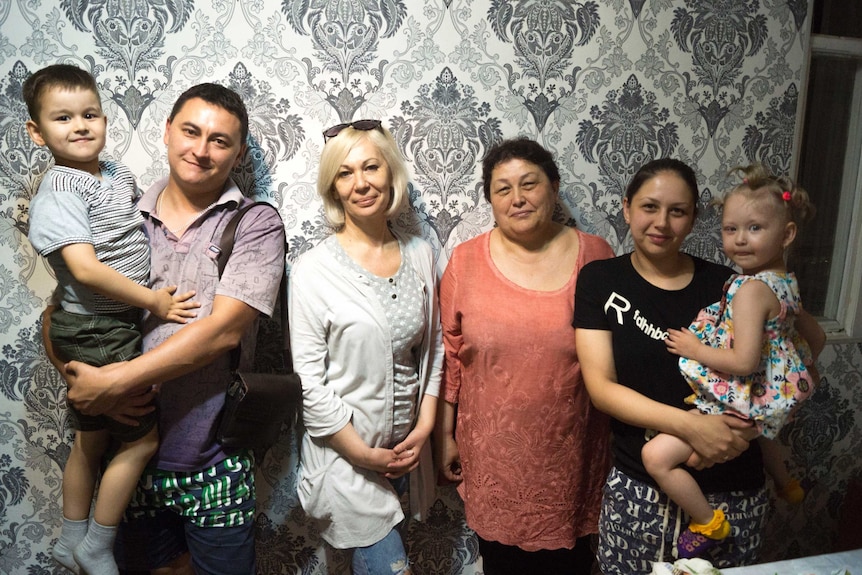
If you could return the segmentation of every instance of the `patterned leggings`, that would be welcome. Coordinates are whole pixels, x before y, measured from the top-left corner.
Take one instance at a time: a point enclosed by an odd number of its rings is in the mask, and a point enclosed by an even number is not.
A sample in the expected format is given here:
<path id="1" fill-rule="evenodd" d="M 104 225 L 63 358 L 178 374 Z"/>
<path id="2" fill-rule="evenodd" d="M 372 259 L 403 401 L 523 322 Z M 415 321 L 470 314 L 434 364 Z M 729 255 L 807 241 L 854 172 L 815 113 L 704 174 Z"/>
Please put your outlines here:
<path id="1" fill-rule="evenodd" d="M 648 575 L 652 570 L 652 563 L 658 561 L 674 562 L 676 555 L 676 541 L 681 531 L 687 527 L 688 521 L 681 509 L 662 492 L 648 484 L 630 477 L 614 468 L 610 472 L 605 486 L 599 525 L 599 545 L 597 557 L 603 575 Z M 731 535 L 704 557 L 718 569 L 746 565 L 755 562 L 762 538 L 768 504 L 765 488 L 755 490 L 706 494 L 713 507 L 721 508 L 732 526 Z"/>

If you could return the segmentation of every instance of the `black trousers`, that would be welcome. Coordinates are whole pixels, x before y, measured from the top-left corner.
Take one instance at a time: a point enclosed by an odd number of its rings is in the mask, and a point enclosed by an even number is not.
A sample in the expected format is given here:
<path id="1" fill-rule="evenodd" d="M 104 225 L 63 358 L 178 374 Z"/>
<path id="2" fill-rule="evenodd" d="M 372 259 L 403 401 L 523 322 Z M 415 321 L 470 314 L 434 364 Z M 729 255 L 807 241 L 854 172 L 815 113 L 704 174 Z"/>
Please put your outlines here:
<path id="1" fill-rule="evenodd" d="M 516 546 L 505 545 L 494 541 L 487 541 L 478 536 L 479 550 L 483 559 L 483 571 L 485 575 L 526 575 L 530 574 L 555 575 L 590 575 L 595 561 L 595 554 L 592 547 L 592 537 L 586 536 L 578 539 L 573 549 L 565 549 L 526 551 Z"/>

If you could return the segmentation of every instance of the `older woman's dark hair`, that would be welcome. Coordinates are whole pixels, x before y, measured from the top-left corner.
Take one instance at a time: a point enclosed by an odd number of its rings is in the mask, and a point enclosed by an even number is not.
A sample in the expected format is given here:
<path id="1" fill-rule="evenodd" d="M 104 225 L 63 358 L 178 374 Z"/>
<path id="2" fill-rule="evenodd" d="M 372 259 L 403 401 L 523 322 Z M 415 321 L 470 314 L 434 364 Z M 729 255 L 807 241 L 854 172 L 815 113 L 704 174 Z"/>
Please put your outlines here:
<path id="1" fill-rule="evenodd" d="M 486 200 L 490 202 L 490 190 L 492 173 L 495 167 L 512 159 L 520 159 L 534 164 L 540 167 L 552 183 L 560 181 L 560 174 L 552 154 L 534 140 L 525 137 L 505 140 L 497 144 L 490 149 L 483 160 L 482 165 L 483 191 Z"/>
<path id="2" fill-rule="evenodd" d="M 690 166 L 679 160 L 671 158 L 662 158 L 653 160 L 642 166 L 635 174 L 626 189 L 625 196 L 626 200 L 630 203 L 637 192 L 647 182 L 662 172 L 670 172 L 675 174 L 684 181 L 692 194 L 696 214 L 698 200 L 700 196 L 696 176 L 694 171 Z"/>

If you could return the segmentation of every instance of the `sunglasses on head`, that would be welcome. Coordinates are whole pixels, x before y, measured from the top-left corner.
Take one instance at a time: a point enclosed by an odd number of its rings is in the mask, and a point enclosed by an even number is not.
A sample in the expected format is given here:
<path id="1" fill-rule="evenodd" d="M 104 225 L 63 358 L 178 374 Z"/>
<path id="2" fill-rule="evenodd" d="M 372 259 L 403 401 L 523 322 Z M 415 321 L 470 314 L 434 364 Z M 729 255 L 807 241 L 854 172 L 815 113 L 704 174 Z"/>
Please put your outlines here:
<path id="1" fill-rule="evenodd" d="M 330 139 L 336 137 L 340 132 L 349 127 L 362 131 L 367 131 L 379 129 L 383 126 L 381 120 L 364 119 L 351 122 L 338 124 L 323 131 L 324 142 L 326 142 Z"/>

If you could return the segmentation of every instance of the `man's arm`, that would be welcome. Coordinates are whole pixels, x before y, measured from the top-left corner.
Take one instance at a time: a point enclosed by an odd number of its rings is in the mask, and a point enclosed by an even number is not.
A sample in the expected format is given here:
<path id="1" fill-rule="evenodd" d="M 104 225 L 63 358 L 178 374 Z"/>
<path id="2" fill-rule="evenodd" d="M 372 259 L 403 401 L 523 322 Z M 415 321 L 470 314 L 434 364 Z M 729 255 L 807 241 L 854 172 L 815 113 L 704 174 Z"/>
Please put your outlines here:
<path id="1" fill-rule="evenodd" d="M 211 313 L 184 326 L 157 346 L 131 361 L 112 364 L 97 369 L 77 362 L 70 362 L 66 367 L 66 378 L 69 385 L 68 397 L 75 407 L 86 414 L 115 413 L 113 407 L 121 396 L 134 394 L 204 367 L 237 346 L 258 315 L 260 310 L 269 312 L 275 300 L 284 268 L 284 227 L 278 214 L 273 209 L 258 209 L 250 212 L 242 221 L 236 232 L 237 240 L 230 259 L 219 284 L 221 291 L 234 290 L 232 295 L 217 294 L 214 298 Z M 258 295 L 258 304 L 254 304 L 255 298 L 247 299 L 248 291 L 240 288 L 252 272 L 259 278 L 254 290 Z"/>
<path id="2" fill-rule="evenodd" d="M 130 361 L 111 364 L 100 369 L 75 361 L 66 364 L 65 375 L 69 385 L 68 398 L 77 409 L 87 414 L 99 414 L 113 411 L 117 404 L 124 396 L 142 392 L 153 386 L 201 368 L 238 345 L 243 335 L 258 315 L 258 311 L 241 301 L 225 296 L 215 296 L 212 314 L 185 326 L 157 347 Z"/>
<path id="3" fill-rule="evenodd" d="M 169 286 L 156 291 L 137 283 L 99 260 L 91 243 L 73 243 L 60 248 L 60 254 L 73 277 L 90 290 L 120 302 L 139 308 L 148 310 L 159 318 L 184 324 L 187 318 L 195 317 L 194 308 L 200 307 L 199 302 L 187 301 L 196 294 L 193 290 L 182 294 L 175 294 L 177 286 Z"/>

